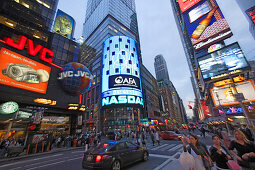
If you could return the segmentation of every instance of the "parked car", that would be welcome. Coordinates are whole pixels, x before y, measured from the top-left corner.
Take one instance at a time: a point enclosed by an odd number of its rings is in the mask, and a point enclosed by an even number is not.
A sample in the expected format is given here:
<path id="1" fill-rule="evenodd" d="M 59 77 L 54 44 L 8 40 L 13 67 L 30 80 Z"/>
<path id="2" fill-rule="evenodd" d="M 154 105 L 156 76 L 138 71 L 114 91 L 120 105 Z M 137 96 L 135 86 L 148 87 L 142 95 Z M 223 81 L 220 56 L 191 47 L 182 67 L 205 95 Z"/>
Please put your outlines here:
<path id="1" fill-rule="evenodd" d="M 149 152 L 148 151 L 145 147 L 141 147 L 130 142 L 126 141 L 115 141 L 113 142 L 106 142 L 99 145 L 93 148 L 92 148 L 83 154 L 82 165 L 83 168 L 88 169 L 93 169 L 114 170 L 119 170 L 126 166 L 134 163 L 138 161 L 147 161 L 149 156 Z"/>
<path id="2" fill-rule="evenodd" d="M 163 131 L 159 133 L 159 135 L 162 139 L 167 140 L 178 140 L 179 138 L 180 136 L 181 138 L 181 134 L 178 134 L 172 131 Z"/>

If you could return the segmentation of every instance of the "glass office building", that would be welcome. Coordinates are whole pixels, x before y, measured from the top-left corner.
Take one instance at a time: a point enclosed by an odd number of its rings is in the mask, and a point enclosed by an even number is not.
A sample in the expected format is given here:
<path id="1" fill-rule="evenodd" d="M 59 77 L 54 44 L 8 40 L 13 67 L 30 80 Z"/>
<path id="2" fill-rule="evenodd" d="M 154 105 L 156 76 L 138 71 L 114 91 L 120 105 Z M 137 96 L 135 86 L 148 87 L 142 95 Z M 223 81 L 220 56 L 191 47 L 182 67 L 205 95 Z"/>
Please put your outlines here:
<path id="1" fill-rule="evenodd" d="M 140 47 L 136 12 L 135 7 L 135 0 L 88 0 L 87 4 L 87 8 L 85 20 L 83 27 L 83 31 L 84 43 L 81 47 L 79 54 L 79 58 L 80 62 L 88 67 L 91 71 L 94 76 L 94 81 L 90 89 L 90 91 L 83 96 L 86 104 L 88 108 L 85 115 L 86 119 L 86 126 L 87 130 L 91 130 L 96 128 L 98 130 L 104 130 L 103 126 L 112 128 L 113 129 L 118 129 L 127 130 L 138 125 L 138 115 L 141 111 L 139 107 L 122 106 L 103 109 L 101 107 L 102 98 L 101 95 L 101 86 L 102 66 L 103 44 L 106 39 L 112 36 L 117 35 L 124 35 L 129 37 L 135 40 L 137 45 L 137 54 L 140 62 L 141 62 Z M 133 126 L 130 127 L 129 121 L 121 121 L 125 119 L 124 118 L 120 121 L 111 119 L 111 122 L 103 122 L 106 120 L 105 117 L 118 117 L 119 120 L 120 118 L 115 114 L 120 115 L 120 113 L 123 113 L 123 117 L 128 114 L 134 115 L 133 117 L 135 120 Z"/>

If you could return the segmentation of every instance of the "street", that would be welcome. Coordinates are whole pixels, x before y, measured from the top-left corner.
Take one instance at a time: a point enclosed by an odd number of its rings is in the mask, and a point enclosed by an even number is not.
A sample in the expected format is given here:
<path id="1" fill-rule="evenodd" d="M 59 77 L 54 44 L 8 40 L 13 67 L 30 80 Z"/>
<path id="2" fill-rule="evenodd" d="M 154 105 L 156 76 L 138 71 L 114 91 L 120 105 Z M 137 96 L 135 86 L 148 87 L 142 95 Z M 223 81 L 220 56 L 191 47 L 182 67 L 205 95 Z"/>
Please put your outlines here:
<path id="1" fill-rule="evenodd" d="M 54 170 L 58 169 L 65 170 L 80 170 L 82 169 L 81 165 L 83 152 L 82 148 L 75 150 L 71 150 L 63 152 L 37 156 L 28 158 L 25 158 L 21 160 L 15 161 L 11 161 L 0 164 L 0 170 L 35 170 L 33 169 L 40 170 Z M 135 168 L 137 170 L 157 170 L 164 169 L 168 166 L 174 166 L 178 169 L 178 165 L 170 165 L 175 163 L 178 159 L 183 150 L 181 141 L 167 140 L 162 140 L 159 146 L 156 143 L 154 147 L 151 142 L 150 137 L 148 137 L 147 147 L 149 150 L 149 160 L 145 162 L 138 162 L 130 166 L 123 168 L 126 170 L 130 170 Z M 208 149 L 211 145 L 211 135 L 207 135 L 207 138 L 200 138 L 202 143 L 206 144 Z"/>

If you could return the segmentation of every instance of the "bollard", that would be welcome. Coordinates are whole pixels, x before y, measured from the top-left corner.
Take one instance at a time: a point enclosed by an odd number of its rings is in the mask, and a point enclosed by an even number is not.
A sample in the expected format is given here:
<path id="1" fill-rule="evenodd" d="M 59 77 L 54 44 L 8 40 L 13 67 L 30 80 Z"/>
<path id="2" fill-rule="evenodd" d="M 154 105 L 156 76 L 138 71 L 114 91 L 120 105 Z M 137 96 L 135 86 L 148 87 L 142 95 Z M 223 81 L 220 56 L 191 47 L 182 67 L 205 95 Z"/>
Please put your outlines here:
<path id="1" fill-rule="evenodd" d="M 30 144 L 28 144 L 26 155 L 28 155 L 29 150 L 30 148 Z"/>
<path id="2" fill-rule="evenodd" d="M 38 144 L 37 143 L 35 148 L 34 155 L 36 153 Z"/>
<path id="3" fill-rule="evenodd" d="M 50 142 L 48 143 L 47 152 L 49 152 L 50 146 Z"/>
<path id="4" fill-rule="evenodd" d="M 74 139 L 73 142 L 73 147 L 75 148 L 77 144 L 77 139 Z"/>
<path id="5" fill-rule="evenodd" d="M 44 150 L 44 142 L 45 144 L 44 140 L 42 143 L 42 147 L 41 152 L 45 151 Z"/>

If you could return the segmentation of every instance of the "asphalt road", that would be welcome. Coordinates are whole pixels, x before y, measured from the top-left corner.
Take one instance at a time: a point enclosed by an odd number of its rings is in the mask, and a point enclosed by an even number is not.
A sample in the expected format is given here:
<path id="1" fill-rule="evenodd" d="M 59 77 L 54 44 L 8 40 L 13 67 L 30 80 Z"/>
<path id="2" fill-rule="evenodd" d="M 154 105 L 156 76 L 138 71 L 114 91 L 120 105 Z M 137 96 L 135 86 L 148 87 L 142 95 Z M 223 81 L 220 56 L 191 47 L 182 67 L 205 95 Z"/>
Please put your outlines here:
<path id="1" fill-rule="evenodd" d="M 6 162 L 0 164 L 0 170 L 59 170 L 57 169 L 64 170 L 82 170 L 81 164 L 82 160 L 83 149 L 78 149 L 76 150 L 71 150 L 63 152 L 55 153 L 44 155 L 37 156 L 14 161 L 10 161 Z M 132 165 L 125 168 L 125 170 L 134 170 L 132 169 L 141 170 L 158 170 L 162 169 L 167 165 L 174 161 L 179 159 L 179 157 L 183 150 L 182 145 L 180 141 L 176 141 L 162 140 L 160 145 L 153 146 L 149 137 L 148 138 L 147 143 L 147 147 L 149 150 L 149 160 L 145 162 L 138 162 Z M 201 138 L 201 141 L 206 144 L 208 148 L 212 144 L 210 135 L 205 138 Z"/>

